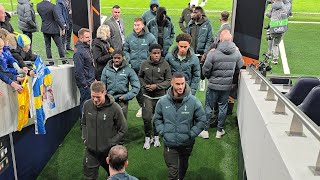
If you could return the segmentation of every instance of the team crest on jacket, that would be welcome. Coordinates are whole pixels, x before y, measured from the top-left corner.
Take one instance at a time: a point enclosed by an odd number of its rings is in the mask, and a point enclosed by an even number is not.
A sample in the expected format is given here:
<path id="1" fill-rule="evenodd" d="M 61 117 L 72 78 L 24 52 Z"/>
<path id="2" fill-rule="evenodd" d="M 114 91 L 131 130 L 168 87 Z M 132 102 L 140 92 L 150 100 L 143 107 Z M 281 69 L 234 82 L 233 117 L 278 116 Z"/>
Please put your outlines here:
<path id="1" fill-rule="evenodd" d="M 188 112 L 187 109 L 187 105 L 184 106 L 184 111 L 181 112 L 181 114 L 190 114 L 189 110 Z"/>

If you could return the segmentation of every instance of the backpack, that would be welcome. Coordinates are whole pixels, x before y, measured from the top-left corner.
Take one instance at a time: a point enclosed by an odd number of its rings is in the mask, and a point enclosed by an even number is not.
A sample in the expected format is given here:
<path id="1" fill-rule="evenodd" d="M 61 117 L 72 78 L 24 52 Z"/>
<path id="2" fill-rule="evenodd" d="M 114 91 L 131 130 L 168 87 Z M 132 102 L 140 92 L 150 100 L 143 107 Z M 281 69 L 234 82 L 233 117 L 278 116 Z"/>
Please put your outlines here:
<path id="1" fill-rule="evenodd" d="M 280 8 L 282 9 L 273 10 L 271 14 L 270 29 L 270 33 L 285 33 L 288 29 L 288 13 L 284 8 Z"/>

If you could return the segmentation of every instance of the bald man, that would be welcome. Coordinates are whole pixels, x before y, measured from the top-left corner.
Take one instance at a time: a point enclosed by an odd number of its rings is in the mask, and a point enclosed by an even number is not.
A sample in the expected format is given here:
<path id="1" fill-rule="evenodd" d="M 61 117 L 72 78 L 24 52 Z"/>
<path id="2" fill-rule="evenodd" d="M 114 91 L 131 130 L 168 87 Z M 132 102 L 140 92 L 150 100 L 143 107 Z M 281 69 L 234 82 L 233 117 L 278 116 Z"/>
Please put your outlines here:
<path id="1" fill-rule="evenodd" d="M 215 107 L 214 104 L 218 103 L 219 114 L 218 115 L 218 129 L 216 133 L 216 138 L 221 138 L 225 134 L 224 125 L 226 119 L 226 115 L 228 106 L 228 97 L 232 86 L 233 76 L 236 68 L 240 69 L 243 66 L 244 62 L 241 54 L 236 46 L 232 41 L 232 36 L 228 30 L 223 30 L 220 34 L 220 42 L 218 46 L 215 50 L 209 52 L 206 59 L 202 69 L 204 75 L 208 80 L 208 86 L 206 94 L 205 105 L 206 114 L 207 118 L 207 122 L 209 122 Z M 207 123 L 205 130 L 206 132 L 208 129 L 209 123 Z"/>
<path id="2" fill-rule="evenodd" d="M 6 13 L 4 8 L 1 4 L 0 7 L 0 29 L 2 28 L 7 30 L 11 33 L 15 32 L 14 31 L 14 30 L 9 21 L 10 21 L 11 16 L 7 13 Z"/>

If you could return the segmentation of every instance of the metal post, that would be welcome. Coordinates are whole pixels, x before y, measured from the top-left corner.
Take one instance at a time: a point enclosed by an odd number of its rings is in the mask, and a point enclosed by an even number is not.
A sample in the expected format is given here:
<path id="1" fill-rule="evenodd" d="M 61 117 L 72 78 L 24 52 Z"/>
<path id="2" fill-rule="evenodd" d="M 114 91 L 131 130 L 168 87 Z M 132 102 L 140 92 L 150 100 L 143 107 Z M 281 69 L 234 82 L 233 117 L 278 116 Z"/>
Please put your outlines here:
<path id="1" fill-rule="evenodd" d="M 270 88 L 269 88 L 267 93 L 267 97 L 264 99 L 267 101 L 275 101 L 276 99 L 275 100 L 275 95 L 272 89 Z"/>
<path id="2" fill-rule="evenodd" d="M 87 0 L 88 14 L 88 20 L 89 28 L 88 28 L 90 31 L 90 38 L 92 41 L 93 26 L 93 16 L 91 12 L 92 12 L 91 5 L 91 3 L 92 5 L 91 0 Z M 92 44 L 93 43 L 90 43 L 90 48 Z"/>
<path id="3" fill-rule="evenodd" d="M 283 101 L 279 99 L 278 99 L 275 111 L 274 110 L 274 114 L 281 114 L 286 115 L 285 109 L 285 105 Z"/>
<path id="4" fill-rule="evenodd" d="M 290 131 L 286 131 L 286 132 L 288 135 L 289 136 L 295 136 L 306 137 L 303 132 L 303 126 L 301 120 L 296 116 L 298 115 L 294 114 L 290 127 Z"/>
<path id="5" fill-rule="evenodd" d="M 316 163 L 316 165 L 314 166 L 309 166 L 309 168 L 313 173 L 315 176 L 320 176 L 320 153 L 319 151 L 318 157 Z"/>
<path id="6" fill-rule="evenodd" d="M 14 173 L 15 180 L 18 180 L 17 171 L 16 164 L 15 155 L 14 146 L 12 133 L 10 133 L 9 136 L 10 139 L 11 153 L 13 165 Z"/>

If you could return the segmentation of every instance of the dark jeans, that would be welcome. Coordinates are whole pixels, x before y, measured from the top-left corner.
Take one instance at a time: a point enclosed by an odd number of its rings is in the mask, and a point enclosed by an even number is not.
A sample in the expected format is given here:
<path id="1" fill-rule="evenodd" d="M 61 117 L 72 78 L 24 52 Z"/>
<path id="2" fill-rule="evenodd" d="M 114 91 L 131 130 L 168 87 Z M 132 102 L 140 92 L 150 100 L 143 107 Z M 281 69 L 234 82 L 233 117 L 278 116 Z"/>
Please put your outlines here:
<path id="1" fill-rule="evenodd" d="M 228 99 L 230 91 L 225 91 L 213 90 L 209 88 L 207 88 L 206 95 L 205 104 L 205 108 L 207 120 L 207 123 L 205 127 L 205 130 L 207 130 L 209 125 L 209 122 L 212 116 L 212 112 L 217 108 L 215 105 L 217 102 L 219 111 L 218 116 L 218 124 L 217 126 L 219 131 L 221 131 L 224 127 L 224 123 L 225 123 L 228 105 Z"/>
<path id="2" fill-rule="evenodd" d="M 100 166 L 101 166 L 105 169 L 109 177 L 109 166 L 106 161 L 106 157 L 108 156 L 108 151 L 101 153 L 93 152 L 86 149 L 84 158 L 83 162 L 83 166 L 84 178 L 87 180 L 94 180 L 98 178 L 98 171 Z"/>
<path id="3" fill-rule="evenodd" d="M 189 157 L 191 154 L 193 148 L 193 144 L 189 146 L 182 146 L 174 148 L 171 148 L 164 146 L 164 156 L 165 162 L 168 168 L 168 179 L 171 180 L 183 180 L 188 168 L 188 163 Z"/>
<path id="4" fill-rule="evenodd" d="M 79 88 L 80 92 L 80 111 L 82 115 L 83 110 L 83 106 L 85 101 L 91 98 L 91 96 L 90 87 L 88 86 L 87 88 L 81 87 Z"/>
<path id="5" fill-rule="evenodd" d="M 158 136 L 158 132 L 157 132 L 153 121 L 152 121 L 155 108 L 156 105 L 158 101 L 158 99 L 150 99 L 146 97 L 143 97 L 142 115 L 142 116 L 144 123 L 144 127 L 145 137 L 151 137 L 152 133 L 152 126 L 153 128 L 153 134 L 154 136 Z"/>
<path id="6" fill-rule="evenodd" d="M 73 30 L 73 25 L 72 16 L 73 15 L 69 14 L 69 28 L 66 32 L 66 48 L 71 48 L 71 37 Z"/>
<path id="7" fill-rule="evenodd" d="M 60 59 L 61 58 L 63 58 L 65 54 L 64 54 L 65 52 L 63 47 L 61 38 L 59 34 L 49 34 L 43 33 L 45 42 L 46 50 L 46 54 L 48 59 L 51 59 L 52 58 L 51 45 L 51 38 L 53 39 L 58 49 Z"/>

